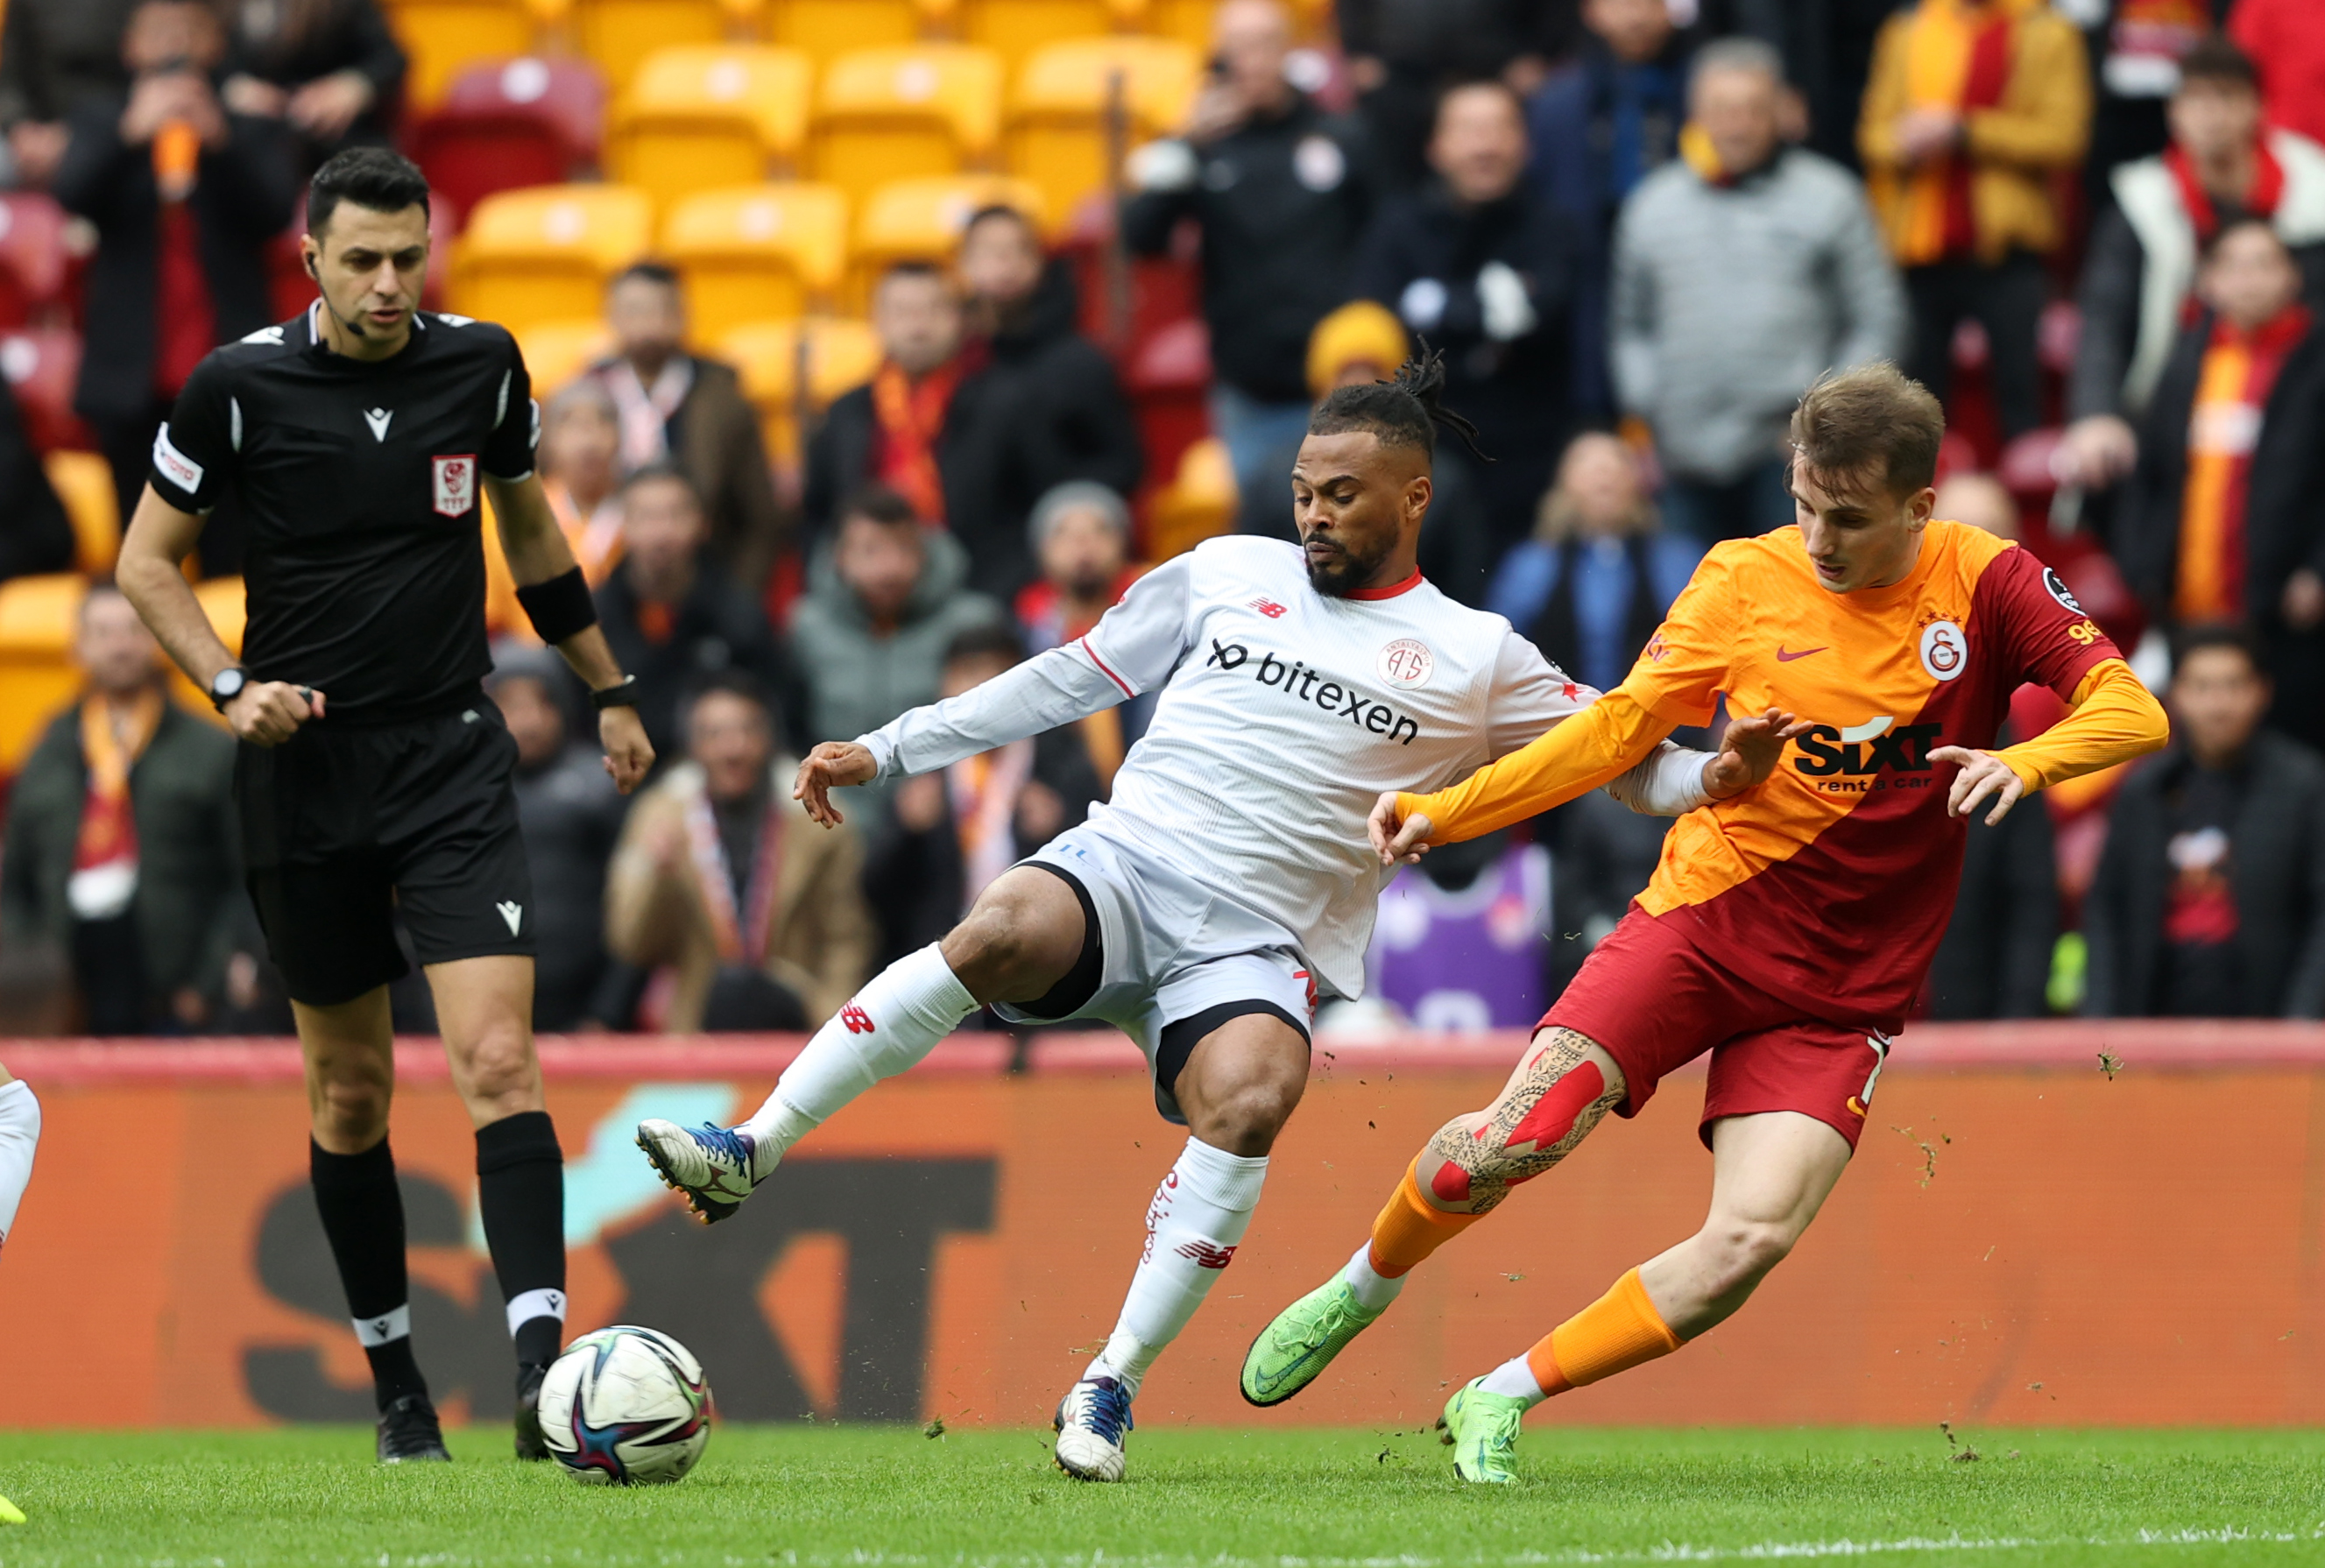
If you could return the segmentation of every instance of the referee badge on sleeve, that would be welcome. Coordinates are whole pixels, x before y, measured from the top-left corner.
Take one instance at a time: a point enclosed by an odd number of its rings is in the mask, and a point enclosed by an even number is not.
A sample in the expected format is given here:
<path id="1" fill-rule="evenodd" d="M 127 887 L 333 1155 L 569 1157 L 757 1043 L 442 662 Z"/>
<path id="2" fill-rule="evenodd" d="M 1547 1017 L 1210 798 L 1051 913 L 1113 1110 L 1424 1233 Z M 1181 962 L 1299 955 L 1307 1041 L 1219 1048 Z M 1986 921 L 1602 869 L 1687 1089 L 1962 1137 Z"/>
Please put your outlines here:
<path id="1" fill-rule="evenodd" d="M 451 519 L 465 516 L 475 504 L 477 459 L 475 454 L 434 457 L 432 460 L 433 511 Z"/>

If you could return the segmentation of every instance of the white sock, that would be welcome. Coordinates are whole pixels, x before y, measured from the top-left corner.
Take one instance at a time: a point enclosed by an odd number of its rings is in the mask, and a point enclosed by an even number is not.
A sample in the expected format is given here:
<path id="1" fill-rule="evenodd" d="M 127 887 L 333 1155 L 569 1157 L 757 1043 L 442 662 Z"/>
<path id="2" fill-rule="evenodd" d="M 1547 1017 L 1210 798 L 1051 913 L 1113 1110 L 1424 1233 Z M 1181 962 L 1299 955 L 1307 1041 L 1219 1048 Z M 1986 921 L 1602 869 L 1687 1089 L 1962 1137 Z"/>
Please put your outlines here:
<path id="1" fill-rule="evenodd" d="M 1520 1355 L 1493 1369 L 1478 1384 L 1483 1391 L 1524 1400 L 1530 1407 L 1542 1402 L 1548 1396 L 1541 1387 L 1525 1356 Z"/>
<path id="2" fill-rule="evenodd" d="M 1360 1304 L 1370 1311 L 1383 1310 L 1400 1294 L 1408 1276 L 1391 1277 L 1381 1275 L 1373 1268 L 1370 1260 L 1371 1245 L 1369 1239 L 1356 1250 L 1344 1272 L 1343 1278 Z"/>
<path id="3" fill-rule="evenodd" d="M 819 1029 L 801 1055 L 783 1073 L 776 1090 L 741 1127 L 779 1155 L 801 1137 L 879 1081 L 918 1063 L 977 1006 L 946 962 L 938 945 L 933 943 L 897 961 L 866 985 L 848 1004 Z"/>
<path id="4" fill-rule="evenodd" d="M 1190 1137 L 1177 1162 L 1157 1189 L 1147 1216 L 1147 1241 L 1116 1328 L 1085 1377 L 1114 1376 L 1133 1396 L 1156 1357 L 1184 1328 L 1232 1257 L 1246 1230 L 1259 1197 L 1269 1161 L 1228 1154 Z"/>
<path id="5" fill-rule="evenodd" d="M 19 1080 L 0 1084 L 0 1242 L 4 1242 L 13 1224 L 23 1194 L 30 1180 L 42 1123 L 40 1104 L 28 1085 Z"/>

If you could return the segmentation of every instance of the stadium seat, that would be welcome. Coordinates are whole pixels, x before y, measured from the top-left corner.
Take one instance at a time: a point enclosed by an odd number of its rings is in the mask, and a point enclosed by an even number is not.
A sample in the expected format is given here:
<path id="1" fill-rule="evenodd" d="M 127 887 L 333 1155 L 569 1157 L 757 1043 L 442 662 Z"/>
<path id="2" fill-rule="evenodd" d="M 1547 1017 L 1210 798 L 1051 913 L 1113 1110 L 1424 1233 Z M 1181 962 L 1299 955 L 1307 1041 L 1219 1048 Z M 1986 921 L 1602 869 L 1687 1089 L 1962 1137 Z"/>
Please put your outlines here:
<path id="1" fill-rule="evenodd" d="M 801 316 L 811 303 L 829 303 L 843 280 L 848 254 L 847 200 L 837 189 L 820 184 L 764 184 L 707 191 L 684 199 L 669 213 L 662 231 L 662 253 L 685 277 L 691 331 L 698 342 L 710 342 L 738 323 Z"/>
<path id="2" fill-rule="evenodd" d="M 42 461 L 46 475 L 67 511 L 76 539 L 76 570 L 93 578 L 111 576 L 117 556 L 123 529 L 112 467 L 102 456 L 89 451 L 60 450 L 49 452 Z"/>
<path id="3" fill-rule="evenodd" d="M 850 290 L 858 299 L 868 298 L 869 287 L 884 266 L 899 260 L 946 261 L 950 257 L 969 216 L 990 204 L 1014 206 L 1039 226 L 1045 212 L 1040 190 L 1026 181 L 1000 175 L 969 175 L 900 180 L 877 187 L 858 208 Z"/>
<path id="4" fill-rule="evenodd" d="M 593 316 L 532 323 L 517 335 L 536 398 L 547 399 L 579 377 L 591 364 L 613 352 L 615 339 L 602 318 Z"/>
<path id="5" fill-rule="evenodd" d="M 1178 41 L 1207 52 L 1210 45 L 1212 17 L 1218 0 L 1149 0 L 1144 31 L 1147 35 Z"/>
<path id="6" fill-rule="evenodd" d="M 36 192 L 9 192 L 0 196 L 0 326 L 20 327 L 32 320 L 36 313 L 61 301 L 69 271 L 64 242 L 65 213 L 53 198 Z"/>
<path id="7" fill-rule="evenodd" d="M 996 51 L 1013 69 L 1051 41 L 1112 32 L 1135 33 L 1144 30 L 1148 7 L 1144 0 L 958 0 L 959 32 L 968 42 Z"/>
<path id="8" fill-rule="evenodd" d="M 534 48 L 535 17 L 524 0 L 389 0 L 386 8 L 392 30 L 411 60 L 405 91 L 411 107 L 425 110 L 440 102 L 461 70 L 476 61 L 526 55 Z"/>
<path id="9" fill-rule="evenodd" d="M 14 775 L 51 718 L 77 695 L 80 676 L 69 659 L 79 609 L 87 589 L 87 580 L 78 572 L 22 577 L 0 583 L 0 774 Z"/>
<path id="10" fill-rule="evenodd" d="M 820 68 L 842 54 L 865 49 L 909 45 L 917 41 L 931 18 L 932 0 L 767 0 L 764 26 L 769 42 L 806 52 Z"/>
<path id="11" fill-rule="evenodd" d="M 1154 496 L 1149 513 L 1146 533 L 1146 556 L 1158 564 L 1190 549 L 1203 541 L 1233 531 L 1239 501 L 1231 461 L 1224 441 L 1208 436 L 1188 447 L 1179 461 L 1174 479 Z"/>
<path id="12" fill-rule="evenodd" d="M 1207 327 L 1200 318 L 1188 318 L 1161 328 L 1138 345 L 1125 366 L 1124 380 L 1139 424 L 1150 476 L 1175 474 L 1188 449 L 1209 432 L 1208 396 L 1212 374 Z"/>
<path id="13" fill-rule="evenodd" d="M 607 88 L 601 74 L 587 61 L 568 58 L 550 60 L 529 57 L 473 64 L 456 78 L 441 107 L 411 127 L 406 150 L 428 174 L 431 189 L 450 206 L 456 218 L 463 217 L 485 198 L 501 190 L 565 182 L 597 170 Z"/>
<path id="14" fill-rule="evenodd" d="M 93 449 L 95 441 L 71 408 L 82 348 L 78 335 L 65 328 L 44 328 L 8 333 L 0 337 L 0 374 L 5 374 L 19 404 L 33 447 L 43 452 L 62 449 Z"/>
<path id="15" fill-rule="evenodd" d="M 655 51 L 643 64 L 616 113 L 610 139 L 613 176 L 646 190 L 662 205 L 699 191 L 753 183 L 767 179 L 777 166 L 795 165 L 804 142 L 811 68 L 807 56 L 796 51 L 757 45 L 686 45 Z"/>
<path id="16" fill-rule="evenodd" d="M 652 201 L 644 192 L 620 185 L 562 185 L 498 193 L 478 205 L 460 242 L 452 280 L 453 308 L 462 313 L 504 323 L 515 331 L 542 321 L 595 315 L 601 309 L 603 287 L 615 271 L 646 254 L 652 242 Z"/>
<path id="17" fill-rule="evenodd" d="M 1002 71 L 999 57 L 989 51 L 964 44 L 934 43 L 910 47 L 863 50 L 838 57 L 826 68 L 819 91 L 811 145 L 814 177 L 838 185 L 858 202 L 882 182 L 910 177 L 951 173 L 988 162 L 996 150 L 1000 117 Z"/>
<path id="18" fill-rule="evenodd" d="M 1119 73 L 1124 109 L 1123 144 L 1125 150 L 1163 134 L 1181 121 L 1200 86 L 1202 59 L 1192 47 L 1175 41 L 1126 36 L 1068 40 L 1042 47 L 1021 67 L 1007 110 L 1007 162 L 1012 172 L 1041 188 L 1052 218 L 1062 223 L 1083 199 L 1106 188 L 1109 175 L 1107 113 L 1112 81 Z"/>
<path id="19" fill-rule="evenodd" d="M 601 69 L 617 93 L 628 89 L 654 54 L 670 46 L 716 45 L 731 37 L 756 32 L 758 0 L 563 0 L 571 5 L 570 32 L 583 53 Z"/>
<path id="20" fill-rule="evenodd" d="M 800 346 L 804 337 L 808 364 L 804 412 L 811 415 L 845 393 L 870 379 L 881 361 L 882 350 L 871 326 L 860 320 L 812 318 L 799 321 L 762 321 L 734 327 L 715 341 L 713 352 L 737 366 L 745 392 L 760 413 L 766 447 L 776 461 L 795 462 L 800 454 L 799 430 L 802 411 L 799 371 Z"/>

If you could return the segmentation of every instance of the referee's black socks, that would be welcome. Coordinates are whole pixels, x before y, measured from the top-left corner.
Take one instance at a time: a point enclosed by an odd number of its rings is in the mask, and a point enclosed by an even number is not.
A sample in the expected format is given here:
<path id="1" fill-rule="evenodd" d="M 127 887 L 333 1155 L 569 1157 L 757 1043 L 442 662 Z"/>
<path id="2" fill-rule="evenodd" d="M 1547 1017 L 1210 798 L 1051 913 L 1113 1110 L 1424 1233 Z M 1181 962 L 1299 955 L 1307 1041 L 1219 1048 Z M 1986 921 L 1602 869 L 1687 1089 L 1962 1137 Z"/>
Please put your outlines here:
<path id="1" fill-rule="evenodd" d="M 481 1216 L 496 1276 L 505 1301 L 516 1359 L 522 1364 L 547 1364 L 560 1354 L 566 1309 L 562 1155 L 551 1117 L 544 1111 L 522 1112 L 480 1128 L 476 1134 Z"/>
<path id="2" fill-rule="evenodd" d="M 405 1395 L 428 1393 L 411 1345 L 404 1215 L 389 1144 L 384 1137 L 373 1148 L 353 1155 L 332 1154 L 310 1140 L 310 1179 L 322 1224 L 345 1289 L 355 1330 L 369 1362 L 379 1409 Z"/>

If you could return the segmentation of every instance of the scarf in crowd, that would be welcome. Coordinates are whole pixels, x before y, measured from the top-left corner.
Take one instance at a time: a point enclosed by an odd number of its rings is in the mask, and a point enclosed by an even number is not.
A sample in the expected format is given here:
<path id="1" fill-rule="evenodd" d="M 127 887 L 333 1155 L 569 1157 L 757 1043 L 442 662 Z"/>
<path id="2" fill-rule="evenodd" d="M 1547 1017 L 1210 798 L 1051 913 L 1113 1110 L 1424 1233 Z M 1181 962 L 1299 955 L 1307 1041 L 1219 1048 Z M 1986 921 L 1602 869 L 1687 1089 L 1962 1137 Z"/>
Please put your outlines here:
<path id="1" fill-rule="evenodd" d="M 2224 221 L 2209 192 L 2205 189 L 2183 150 L 2175 144 L 2163 153 L 2164 165 L 2174 180 L 2194 229 L 2199 248 L 2209 242 Z M 2285 172 L 2263 136 L 2257 139 L 2254 149 L 2256 163 L 2253 183 L 2241 206 L 2241 216 L 2273 220 L 2284 190 Z"/>
<path id="2" fill-rule="evenodd" d="M 667 362 L 650 388 L 644 385 L 627 359 L 616 359 L 601 375 L 616 405 L 619 422 L 621 462 L 625 470 L 669 459 L 667 429 L 668 422 L 677 413 L 691 388 L 694 365 L 689 357 L 680 353 Z"/>
<path id="3" fill-rule="evenodd" d="M 721 964 L 755 964 L 764 959 L 771 932 L 780 865 L 783 831 L 781 803 L 771 794 L 739 909 L 735 896 L 737 881 L 727 853 L 707 790 L 696 790 L 688 800 L 685 824 L 690 850 Z"/>
<path id="4" fill-rule="evenodd" d="M 2042 0 L 1923 0 L 1907 26 L 1907 108 L 1946 109 L 1964 116 L 1999 105 L 2008 80 L 2015 19 Z M 1897 237 L 1898 261 L 1905 266 L 1925 264 L 1973 252 L 1978 239 L 1972 198 L 1970 161 L 1958 151 L 1926 162 L 1906 175 L 1903 223 Z"/>
<path id="5" fill-rule="evenodd" d="M 1031 739 L 1022 739 L 954 764 L 947 769 L 947 784 L 964 864 L 963 911 L 973 905 L 982 890 L 1017 860 L 1014 822 L 1018 798 L 1032 776 L 1034 746 Z"/>
<path id="6" fill-rule="evenodd" d="M 911 503 L 925 525 L 940 526 L 945 523 L 944 492 L 936 451 L 952 398 L 963 377 L 963 360 L 958 356 L 914 382 L 892 360 L 885 360 L 874 377 L 872 391 L 876 424 L 875 465 L 879 479 Z"/>
<path id="7" fill-rule="evenodd" d="M 602 585 L 623 556 L 622 510 L 617 492 L 607 496 L 585 516 L 568 487 L 552 477 L 545 477 L 542 486 L 561 532 L 591 589 Z"/>
<path id="8" fill-rule="evenodd" d="M 2289 355 L 2309 332 L 2312 318 L 2307 307 L 2296 304 L 2248 333 L 2223 319 L 2216 323 L 2202 361 L 2189 427 L 2188 462 L 2175 580 L 2174 617 L 2184 623 L 2239 619 L 2245 611 L 2246 551 L 2246 526 L 2252 458 L 2263 426 L 2268 398 Z"/>
<path id="9" fill-rule="evenodd" d="M 123 702 L 92 692 L 80 704 L 80 732 L 88 776 L 67 891 L 69 905 L 80 921 L 101 921 L 119 915 L 128 908 L 137 888 L 139 846 L 129 788 L 130 773 L 158 728 L 164 700 L 158 689 L 148 687 Z"/>

